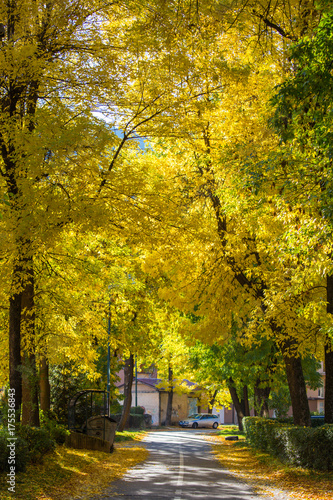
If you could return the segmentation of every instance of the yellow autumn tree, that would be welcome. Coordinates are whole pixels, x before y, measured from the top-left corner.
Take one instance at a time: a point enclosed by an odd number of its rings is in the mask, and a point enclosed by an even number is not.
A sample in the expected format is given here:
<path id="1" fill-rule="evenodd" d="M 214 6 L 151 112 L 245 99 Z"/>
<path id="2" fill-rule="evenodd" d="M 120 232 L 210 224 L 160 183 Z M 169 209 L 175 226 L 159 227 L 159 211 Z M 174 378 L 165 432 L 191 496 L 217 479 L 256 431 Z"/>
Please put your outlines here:
<path id="1" fill-rule="evenodd" d="M 228 334 L 233 313 L 240 321 L 249 325 L 249 339 L 251 339 L 251 329 L 260 330 L 263 335 L 273 336 L 284 354 L 296 421 L 308 425 L 309 414 L 299 352 L 305 352 L 312 346 L 310 332 L 317 333 L 316 325 L 298 316 L 298 308 L 303 297 L 288 298 L 290 274 L 296 270 L 295 263 L 282 262 L 278 244 L 286 230 L 298 216 L 298 207 L 293 207 L 289 219 L 284 206 L 272 200 L 278 189 L 269 179 L 269 168 L 262 170 L 261 165 L 270 165 L 270 158 L 279 148 L 278 140 L 268 129 L 266 108 L 275 84 L 283 73 L 286 58 L 279 41 L 275 42 L 274 55 L 281 53 L 280 59 L 273 59 L 271 52 L 256 63 L 252 47 L 257 38 L 249 39 L 229 30 L 228 35 L 223 34 L 219 46 L 214 38 L 214 49 L 197 51 L 195 55 L 201 78 L 196 79 L 190 71 L 185 86 L 189 94 L 197 96 L 201 93 L 202 98 L 187 101 L 177 122 L 182 135 L 171 143 L 166 140 L 155 145 L 156 155 L 152 154 L 151 161 L 156 163 L 161 172 L 166 169 L 177 182 L 178 192 L 182 192 L 184 224 L 182 232 L 176 228 L 164 239 L 168 242 L 150 254 L 146 264 L 147 269 L 155 266 L 155 273 L 165 272 L 172 279 L 173 287 L 166 290 L 163 296 L 185 311 L 199 304 L 199 313 L 204 319 L 200 326 L 206 336 L 209 331 L 211 336 L 223 340 Z M 206 80 L 206 60 L 214 60 L 214 53 L 223 54 L 225 58 L 224 72 L 220 73 L 225 91 L 213 92 L 213 80 L 212 65 L 207 64 L 211 73 Z M 283 12 L 277 11 L 274 27 L 271 17 L 266 23 L 281 36 Z M 303 21 L 294 25 L 292 37 L 284 37 L 290 40 L 305 29 Z M 177 203 L 179 194 L 172 194 L 172 187 L 169 195 Z M 319 14 L 311 11 L 311 23 Z M 299 9 L 301 4 L 295 2 L 292 8 Z M 302 398 L 297 397 L 301 386 Z M 248 35 L 252 27 L 248 24 Z"/>

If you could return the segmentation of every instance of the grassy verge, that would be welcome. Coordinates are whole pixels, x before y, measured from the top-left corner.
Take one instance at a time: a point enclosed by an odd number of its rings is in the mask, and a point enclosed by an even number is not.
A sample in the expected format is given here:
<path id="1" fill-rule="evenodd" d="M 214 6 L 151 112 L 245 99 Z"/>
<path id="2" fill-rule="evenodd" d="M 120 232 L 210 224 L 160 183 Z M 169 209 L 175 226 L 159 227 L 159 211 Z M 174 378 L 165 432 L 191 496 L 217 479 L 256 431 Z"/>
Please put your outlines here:
<path id="1" fill-rule="evenodd" d="M 209 437 L 213 444 L 213 450 L 221 464 L 242 479 L 252 485 L 255 490 L 260 494 L 265 495 L 272 499 L 274 491 L 278 490 L 282 491 L 285 499 L 302 500 L 333 500 L 333 472 L 322 472 L 312 471 L 295 467 L 290 467 L 283 464 L 278 460 L 265 453 L 255 451 L 243 441 L 236 442 L 226 441 L 223 436 Z"/>
<path id="2" fill-rule="evenodd" d="M 16 484 L 15 493 L 9 492 L 5 474 L 1 474 L 0 493 L 1 500 L 69 500 L 76 498 L 84 499 L 95 493 L 102 492 L 111 482 L 122 477 L 127 470 L 148 457 L 147 449 L 139 446 L 139 442 L 145 434 L 141 432 L 132 432 L 126 431 L 123 433 L 119 433 L 116 440 L 115 451 L 111 454 L 97 451 L 69 449 L 64 446 L 57 446 L 55 451 L 46 455 L 42 464 L 36 465 L 29 465 L 24 473 L 17 473 L 16 478 Z"/>
<path id="3" fill-rule="evenodd" d="M 245 439 L 245 435 L 244 431 L 240 431 L 238 427 L 239 426 L 229 425 L 222 425 L 224 426 L 219 426 L 218 429 L 217 435 L 220 436 L 226 437 L 231 436 L 238 436 L 239 439 Z"/>
<path id="4" fill-rule="evenodd" d="M 146 431 L 138 430 L 128 430 L 126 431 L 120 432 L 116 432 L 115 441 L 115 443 L 119 442 L 130 441 L 139 441 L 146 435 Z"/>

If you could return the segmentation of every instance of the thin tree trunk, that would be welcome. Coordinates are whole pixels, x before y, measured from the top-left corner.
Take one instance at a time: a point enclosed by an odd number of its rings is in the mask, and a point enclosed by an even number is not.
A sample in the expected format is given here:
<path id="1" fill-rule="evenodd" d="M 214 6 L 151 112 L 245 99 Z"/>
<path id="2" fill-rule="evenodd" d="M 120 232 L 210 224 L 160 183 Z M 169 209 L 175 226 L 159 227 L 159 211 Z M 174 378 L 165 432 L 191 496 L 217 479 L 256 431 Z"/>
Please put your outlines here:
<path id="1" fill-rule="evenodd" d="M 232 378 L 230 376 L 228 383 L 228 387 L 230 394 L 231 397 L 236 410 L 238 421 L 238 426 L 240 431 L 244 430 L 243 429 L 243 424 L 242 420 L 245 415 L 244 402 L 244 400 L 240 401 L 237 392 Z"/>
<path id="2" fill-rule="evenodd" d="M 260 387 L 261 382 L 259 378 L 256 382 L 254 389 L 255 411 L 255 416 L 268 417 L 269 413 L 268 400 L 271 389 L 270 387 Z"/>
<path id="3" fill-rule="evenodd" d="M 300 358 L 296 357 L 290 350 L 290 346 L 287 340 L 284 345 L 280 345 L 285 364 L 288 383 L 292 404 L 295 425 L 310 426 L 310 414 L 305 382 Z M 236 264 L 235 260 L 230 254 L 226 254 L 225 257 L 227 263 L 234 274 L 236 280 L 241 287 L 245 288 L 246 292 L 250 292 L 256 299 L 261 301 L 263 313 L 266 313 L 265 297 L 266 285 L 263 281 L 259 284 L 251 280 Z M 215 213 L 217 224 L 217 231 L 223 248 L 226 246 L 227 222 L 221 202 L 220 198 L 214 191 L 210 191 L 209 194 Z M 279 330 L 274 321 L 270 321 L 273 332 Z M 260 262 L 259 254 L 258 257 L 258 262 Z M 231 392 L 235 392 L 232 387 Z M 209 144 L 209 136 L 207 140 Z"/>
<path id="4" fill-rule="evenodd" d="M 218 389 L 216 389 L 213 394 L 209 402 L 208 411 L 209 414 L 212 414 L 213 409 L 215 402 L 218 391 Z"/>
<path id="5" fill-rule="evenodd" d="M 127 423 L 129 418 L 132 401 L 132 390 L 133 376 L 134 362 L 134 358 L 133 354 L 130 354 L 130 357 L 125 361 L 124 374 L 125 375 L 124 380 L 124 402 L 122 414 L 120 421 L 118 425 L 118 431 L 121 432 L 123 431 Z"/>
<path id="6" fill-rule="evenodd" d="M 36 361 L 34 353 L 24 353 L 23 358 L 22 369 L 23 373 L 22 382 L 22 425 L 29 425 L 37 428 L 40 424 L 39 419 L 38 388 L 38 376 L 36 368 Z"/>
<path id="7" fill-rule="evenodd" d="M 173 380 L 173 371 L 171 367 L 172 366 L 169 366 L 168 375 L 169 387 L 167 405 L 166 417 L 165 424 L 166 426 L 170 426 L 172 423 L 172 414 L 173 394 L 173 384 L 172 386 Z"/>
<path id="8" fill-rule="evenodd" d="M 248 387 L 246 386 L 243 387 L 243 391 L 244 409 L 244 415 L 246 416 L 250 416 L 250 408 L 248 396 Z"/>
<path id="9" fill-rule="evenodd" d="M 23 352 L 22 393 L 22 424 L 34 426 L 39 426 L 38 384 L 38 378 L 36 365 L 35 348 L 35 316 L 34 293 L 34 274 L 32 257 L 26 260 L 28 268 L 26 272 L 27 276 L 27 280 L 22 295 L 22 307 L 21 320 L 23 347 Z"/>
<path id="10" fill-rule="evenodd" d="M 333 343 L 331 337 L 328 335 L 326 335 L 324 350 L 325 358 L 324 356 L 325 366 L 325 401 L 325 423 L 333 424 Z M 333 275 L 327 277 L 327 312 L 333 316 Z"/>
<path id="11" fill-rule="evenodd" d="M 50 409 L 50 393 L 49 370 L 49 366 L 47 361 L 45 357 L 43 356 L 40 361 L 40 378 L 39 382 L 40 388 L 40 405 L 41 409 L 44 413 L 44 415 L 48 416 Z"/>
<path id="12" fill-rule="evenodd" d="M 22 400 L 22 387 L 21 358 L 21 293 L 15 293 L 10 297 L 9 314 L 9 384 L 11 389 L 14 390 L 15 407 L 16 413 L 16 421 L 20 422 L 20 416 Z"/>
<path id="13" fill-rule="evenodd" d="M 294 424 L 300 426 L 311 426 L 311 419 L 304 376 L 301 362 L 301 358 L 296 356 L 292 351 L 293 348 L 292 341 L 286 341 L 281 347 L 281 349 L 286 368 L 286 372 L 289 389 L 292 405 Z"/>

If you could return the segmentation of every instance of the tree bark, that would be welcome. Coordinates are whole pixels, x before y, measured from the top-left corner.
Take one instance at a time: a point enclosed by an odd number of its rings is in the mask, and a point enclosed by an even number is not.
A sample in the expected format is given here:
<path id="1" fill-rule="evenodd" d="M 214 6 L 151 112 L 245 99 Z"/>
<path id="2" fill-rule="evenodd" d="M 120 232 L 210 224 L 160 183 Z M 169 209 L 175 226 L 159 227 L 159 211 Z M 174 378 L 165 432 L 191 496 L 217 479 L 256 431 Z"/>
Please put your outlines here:
<path id="1" fill-rule="evenodd" d="M 36 361 L 34 353 L 24 353 L 23 357 L 22 370 L 23 370 L 22 377 L 22 425 L 29 425 L 35 427 L 40 427 L 39 417 L 38 385 L 38 376 L 36 368 Z"/>
<path id="2" fill-rule="evenodd" d="M 333 344 L 332 339 L 327 333 L 324 348 L 324 356 L 325 382 L 325 423 L 333 424 Z M 333 316 L 333 275 L 327 277 L 327 312 Z"/>
<path id="3" fill-rule="evenodd" d="M 249 387 L 245 386 L 243 388 L 243 392 L 244 410 L 244 415 L 246 416 L 250 416 L 250 408 L 248 396 L 248 388 Z"/>
<path id="4" fill-rule="evenodd" d="M 289 389 L 292 405 L 294 424 L 300 426 L 311 426 L 311 419 L 304 376 L 301 362 L 301 358 L 296 356 L 296 354 L 292 351 L 294 346 L 291 340 L 287 340 L 281 345 L 281 349 L 286 368 L 286 372 Z"/>
<path id="5" fill-rule="evenodd" d="M 34 426 L 39 426 L 38 380 L 36 364 L 35 347 L 35 316 L 34 293 L 34 277 L 33 262 L 32 258 L 26 258 L 26 263 L 27 267 L 26 274 L 26 280 L 22 295 L 22 305 L 21 320 L 23 348 L 22 385 L 22 424 Z"/>
<path id="6" fill-rule="evenodd" d="M 310 414 L 303 371 L 300 358 L 290 351 L 292 341 L 287 340 L 280 346 L 283 356 L 286 368 L 286 372 L 291 398 L 295 425 L 310 426 Z M 235 279 L 239 284 L 243 288 L 254 297 L 261 302 L 263 312 L 266 313 L 265 294 L 267 286 L 263 279 L 259 284 L 258 281 L 247 277 L 247 275 L 239 267 L 231 254 L 225 254 L 225 260 L 234 274 Z M 219 196 L 210 189 L 209 194 L 215 214 L 217 225 L 217 230 L 221 243 L 223 249 L 226 246 L 227 222 Z M 273 333 L 278 329 L 273 319 L 270 323 Z M 253 252 L 256 257 L 258 264 L 260 264 L 260 256 L 256 250 Z M 297 343 L 297 338 L 293 340 Z M 236 392 L 232 388 L 231 391 Z"/>
<path id="7" fill-rule="evenodd" d="M 169 366 L 168 373 L 168 377 L 169 387 L 167 405 L 166 416 L 165 425 L 169 427 L 172 423 L 172 414 L 173 394 L 173 384 L 172 386 L 173 380 L 173 371 L 171 367 L 172 366 Z"/>
<path id="8" fill-rule="evenodd" d="M 49 371 L 49 366 L 47 361 L 45 357 L 43 356 L 40 361 L 40 379 L 39 383 L 40 387 L 40 407 L 46 416 L 49 414 L 50 408 L 50 394 Z"/>
<path id="9" fill-rule="evenodd" d="M 260 387 L 261 380 L 260 382 L 259 378 L 256 382 L 254 389 L 255 411 L 255 415 L 263 417 L 269 417 L 269 414 L 268 399 L 271 389 L 270 387 Z"/>
<path id="10" fill-rule="evenodd" d="M 218 391 L 218 389 L 216 389 L 213 394 L 209 402 L 208 411 L 209 414 L 212 414 L 213 409 L 215 402 Z"/>
<path id="11" fill-rule="evenodd" d="M 22 400 L 22 384 L 21 361 L 21 293 L 15 293 L 10 297 L 9 312 L 9 380 L 10 388 L 14 390 L 16 418 L 16 422 L 20 422 L 20 415 Z"/>
<path id="12" fill-rule="evenodd" d="M 240 401 L 233 380 L 230 376 L 228 383 L 228 387 L 234 406 L 236 410 L 238 421 L 238 426 L 240 431 L 243 431 L 243 424 L 242 420 L 245 415 L 245 410 L 244 399 Z"/>
<path id="13" fill-rule="evenodd" d="M 118 425 L 118 431 L 121 432 L 123 431 L 127 423 L 129 418 L 132 401 L 132 390 L 133 376 L 134 362 L 134 358 L 133 354 L 130 354 L 130 357 L 125 361 L 124 374 L 125 375 L 124 380 L 124 402 L 122 414 L 121 419 Z"/>

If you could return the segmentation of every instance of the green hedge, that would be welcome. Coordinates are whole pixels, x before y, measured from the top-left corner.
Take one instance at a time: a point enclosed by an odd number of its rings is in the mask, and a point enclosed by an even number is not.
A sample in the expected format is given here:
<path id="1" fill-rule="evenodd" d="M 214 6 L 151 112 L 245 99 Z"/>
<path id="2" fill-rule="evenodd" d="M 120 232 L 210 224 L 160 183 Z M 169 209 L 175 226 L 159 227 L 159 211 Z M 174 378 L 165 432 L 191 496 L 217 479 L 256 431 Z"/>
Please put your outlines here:
<path id="1" fill-rule="evenodd" d="M 131 428 L 138 429 L 145 428 L 146 426 L 145 416 L 142 414 L 134 414 L 130 413 L 128 421 L 125 427 L 126 429 Z M 119 424 L 122 414 L 111 414 L 110 417 L 116 421 Z"/>
<path id="2" fill-rule="evenodd" d="M 28 446 L 25 440 L 20 437 L 21 436 L 16 436 L 14 450 L 15 457 L 13 463 L 12 461 L 13 459 L 10 448 L 8 445 L 13 443 L 13 439 L 9 441 L 10 436 L 7 430 L 1 428 L 0 433 L 0 472 L 10 472 L 10 464 L 14 465 L 16 472 L 24 471 L 29 460 L 29 453 Z"/>
<path id="3" fill-rule="evenodd" d="M 145 408 L 141 406 L 133 406 L 132 408 L 131 406 L 130 413 L 132 415 L 143 415 L 145 411 Z"/>
<path id="4" fill-rule="evenodd" d="M 247 440 L 251 446 L 269 453 L 290 464 L 318 470 L 333 470 L 333 425 L 326 424 L 317 428 L 301 427 L 282 423 L 269 419 L 258 417 L 244 417 L 243 422 Z"/>

